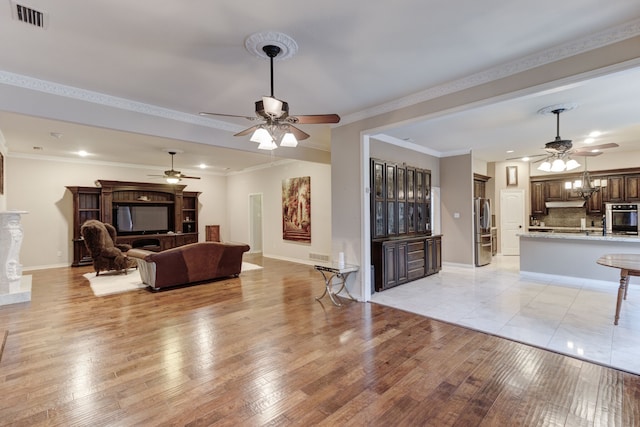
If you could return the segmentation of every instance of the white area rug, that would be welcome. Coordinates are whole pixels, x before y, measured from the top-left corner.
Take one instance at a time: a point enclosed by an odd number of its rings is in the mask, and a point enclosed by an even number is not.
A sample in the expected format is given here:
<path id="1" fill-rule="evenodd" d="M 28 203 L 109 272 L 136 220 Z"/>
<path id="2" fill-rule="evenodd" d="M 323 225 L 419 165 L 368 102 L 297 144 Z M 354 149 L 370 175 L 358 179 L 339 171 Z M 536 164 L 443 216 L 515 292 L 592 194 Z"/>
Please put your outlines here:
<path id="1" fill-rule="evenodd" d="M 258 270 L 263 268 L 263 267 L 258 265 L 246 262 L 242 262 L 241 272 L 243 272 L 253 270 Z"/>
<path id="2" fill-rule="evenodd" d="M 129 269 L 127 275 L 113 271 L 103 272 L 98 276 L 93 272 L 82 275 L 89 280 L 91 288 L 95 296 L 102 296 L 125 292 L 139 289 L 143 289 L 147 286 L 142 281 L 139 271 L 136 269 Z"/>
<path id="3" fill-rule="evenodd" d="M 139 289 L 143 289 L 147 287 L 142 281 L 139 271 L 136 269 L 129 269 L 128 274 L 117 273 L 116 271 L 103 272 L 97 277 L 95 272 L 87 273 L 83 275 L 90 283 L 91 288 L 95 296 L 103 296 L 131 291 Z M 242 272 L 261 269 L 264 267 L 243 261 L 241 269 Z"/>

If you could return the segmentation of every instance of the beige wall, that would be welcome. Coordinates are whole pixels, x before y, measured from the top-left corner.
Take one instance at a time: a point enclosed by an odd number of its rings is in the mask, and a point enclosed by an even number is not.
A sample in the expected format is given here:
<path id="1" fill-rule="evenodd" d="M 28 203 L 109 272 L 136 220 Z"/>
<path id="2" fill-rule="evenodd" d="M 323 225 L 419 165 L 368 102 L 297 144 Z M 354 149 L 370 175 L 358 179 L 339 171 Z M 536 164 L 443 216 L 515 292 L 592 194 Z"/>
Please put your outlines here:
<path id="1" fill-rule="evenodd" d="M 226 207 L 231 241 L 250 242 L 249 229 L 249 194 L 262 194 L 263 214 L 263 255 L 270 257 L 306 263 L 316 263 L 318 260 L 310 260 L 309 253 L 327 255 L 331 255 L 331 166 L 326 164 L 298 161 L 288 161 L 257 170 L 235 174 L 228 177 L 228 201 Z M 282 180 L 304 176 L 311 176 L 311 244 L 301 243 L 282 239 Z"/>
<path id="2" fill-rule="evenodd" d="M 472 161 L 471 154 L 443 158 L 440 162 L 441 166 L 440 178 L 441 182 L 441 219 L 443 240 L 442 245 L 442 254 L 443 262 L 470 266 L 474 264 L 474 248 L 473 243 L 474 239 L 473 228 L 473 184 Z"/>

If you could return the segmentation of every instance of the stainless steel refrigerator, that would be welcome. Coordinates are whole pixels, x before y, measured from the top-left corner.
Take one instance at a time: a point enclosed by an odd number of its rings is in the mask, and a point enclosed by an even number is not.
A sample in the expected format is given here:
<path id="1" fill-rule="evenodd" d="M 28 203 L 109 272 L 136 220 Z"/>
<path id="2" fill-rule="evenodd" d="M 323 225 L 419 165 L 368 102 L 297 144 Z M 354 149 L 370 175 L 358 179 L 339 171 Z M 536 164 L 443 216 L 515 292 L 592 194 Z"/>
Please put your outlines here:
<path id="1" fill-rule="evenodd" d="M 483 198 L 474 198 L 474 225 L 475 247 L 475 266 L 481 266 L 490 264 L 492 256 L 491 217 L 491 213 L 490 200 Z"/>

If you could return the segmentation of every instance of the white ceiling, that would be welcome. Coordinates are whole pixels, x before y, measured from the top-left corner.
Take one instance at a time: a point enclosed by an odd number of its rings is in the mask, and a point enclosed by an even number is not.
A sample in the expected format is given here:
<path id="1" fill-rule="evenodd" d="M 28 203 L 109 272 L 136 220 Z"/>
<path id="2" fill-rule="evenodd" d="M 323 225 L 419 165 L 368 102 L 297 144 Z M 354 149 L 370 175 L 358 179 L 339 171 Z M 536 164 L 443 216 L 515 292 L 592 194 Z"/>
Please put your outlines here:
<path id="1" fill-rule="evenodd" d="M 288 102 L 291 114 L 338 113 L 346 124 L 419 93 L 448 84 L 599 33 L 637 35 L 640 31 L 640 1 L 610 0 L 604 8 L 600 0 L 541 0 L 534 2 L 500 0 L 472 1 L 399 0 L 395 2 L 345 1 L 300 2 L 277 0 L 266 2 L 236 0 L 169 2 L 111 0 L 107 2 L 25 0 L 19 3 L 47 13 L 47 29 L 36 28 L 11 18 L 12 2 L 0 3 L 0 86 L 5 99 L 0 99 L 0 126 L 10 154 L 61 157 L 83 148 L 93 154 L 92 159 L 142 165 L 167 165 L 169 160 L 163 148 L 177 148 L 185 152 L 175 162 L 186 171 L 202 161 L 217 170 L 238 170 L 260 164 L 329 150 L 329 129 L 321 124 L 302 127 L 313 136 L 296 149 L 279 149 L 271 153 L 258 152 L 247 139 L 231 136 L 252 123 L 243 119 L 208 119 L 197 116 L 199 110 L 252 116 L 256 99 L 269 93 L 269 63 L 247 52 L 243 41 L 253 33 L 269 31 L 285 33 L 298 43 L 298 51 L 292 58 L 275 62 L 275 96 Z M 443 154 L 470 149 L 482 160 L 497 161 L 518 155 L 541 153 L 545 142 L 552 141 L 556 133 L 555 116 L 535 114 L 540 108 L 559 103 L 576 103 L 578 107 L 561 115 L 560 135 L 578 145 L 592 129 L 605 132 L 595 143 L 617 142 L 621 150 L 640 145 L 640 68 L 623 72 L 452 113 L 383 131 L 388 136 L 409 140 Z M 63 134 L 58 139 L 50 136 L 51 131 Z"/>

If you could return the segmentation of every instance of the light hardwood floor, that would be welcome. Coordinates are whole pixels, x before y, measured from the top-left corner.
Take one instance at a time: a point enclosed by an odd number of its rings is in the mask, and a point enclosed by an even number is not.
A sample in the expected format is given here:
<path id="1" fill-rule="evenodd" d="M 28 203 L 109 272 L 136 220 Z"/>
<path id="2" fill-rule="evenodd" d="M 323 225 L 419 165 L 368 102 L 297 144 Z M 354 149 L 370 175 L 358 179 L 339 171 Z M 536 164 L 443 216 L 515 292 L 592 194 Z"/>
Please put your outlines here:
<path id="1" fill-rule="evenodd" d="M 29 272 L 33 277 L 32 302 L 0 307 L 0 323 L 10 331 L 0 363 L 0 425 L 127 426 L 183 425 L 190 426 L 227 425 L 430 425 L 439 426 L 586 425 L 640 425 L 640 377 L 380 305 L 349 302 L 342 308 L 313 300 L 324 288 L 320 275 L 309 266 L 247 255 L 244 260 L 265 266 L 262 270 L 247 271 L 238 278 L 157 293 L 143 290 L 96 298 L 82 275 L 91 268 L 64 268 Z"/>

